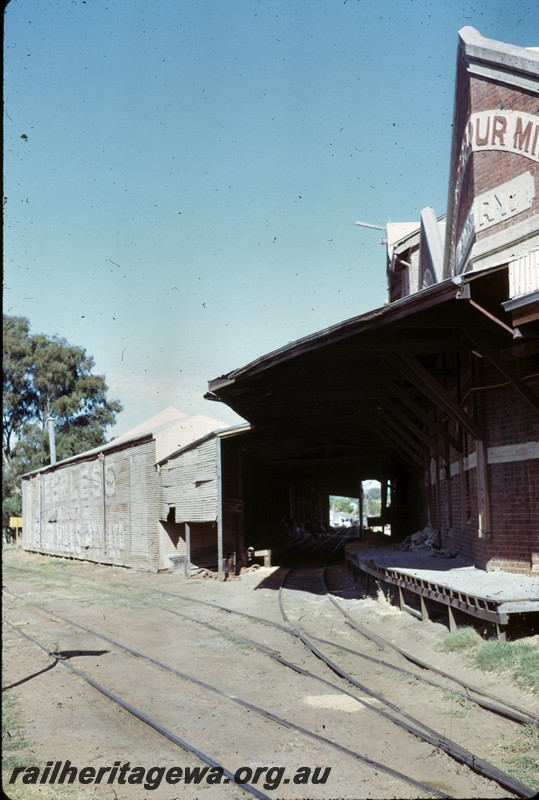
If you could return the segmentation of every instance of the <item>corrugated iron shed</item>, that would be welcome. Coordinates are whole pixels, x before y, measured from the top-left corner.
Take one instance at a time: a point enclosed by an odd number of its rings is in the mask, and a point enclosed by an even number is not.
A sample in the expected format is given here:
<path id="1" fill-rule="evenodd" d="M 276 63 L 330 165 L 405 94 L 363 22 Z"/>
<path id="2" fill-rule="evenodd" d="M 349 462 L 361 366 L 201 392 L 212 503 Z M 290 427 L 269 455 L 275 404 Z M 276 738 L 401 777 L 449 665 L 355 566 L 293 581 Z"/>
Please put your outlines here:
<path id="1" fill-rule="evenodd" d="M 228 427 L 224 422 L 202 415 L 189 416 L 173 408 L 169 408 L 121 436 L 104 445 L 23 476 L 23 513 L 25 521 L 22 542 L 24 548 L 38 552 L 144 569 L 156 570 L 173 566 L 165 553 L 166 537 L 160 520 L 163 506 L 161 482 L 156 462 L 175 452 L 215 438 L 215 430 Z M 216 523 L 219 488 L 215 480 L 205 493 L 198 511 L 199 518 Z M 215 540 L 213 562 L 217 561 L 217 545 Z M 190 501 L 187 497 L 183 503 L 187 507 Z"/>

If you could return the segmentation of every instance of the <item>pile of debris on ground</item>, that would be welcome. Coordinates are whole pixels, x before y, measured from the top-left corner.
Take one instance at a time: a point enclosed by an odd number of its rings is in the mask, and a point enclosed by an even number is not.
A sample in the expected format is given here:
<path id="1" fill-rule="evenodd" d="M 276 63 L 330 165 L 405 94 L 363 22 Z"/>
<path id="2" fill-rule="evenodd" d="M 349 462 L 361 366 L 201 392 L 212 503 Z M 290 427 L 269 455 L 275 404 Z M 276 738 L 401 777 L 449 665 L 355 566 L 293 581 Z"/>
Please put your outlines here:
<path id="1" fill-rule="evenodd" d="M 446 558 L 453 558 L 457 556 L 457 551 L 445 549 L 441 547 L 441 534 L 429 525 L 424 528 L 410 535 L 400 543 L 394 545 L 393 548 L 398 550 L 418 552 L 429 552 L 432 556 L 436 556 Z"/>

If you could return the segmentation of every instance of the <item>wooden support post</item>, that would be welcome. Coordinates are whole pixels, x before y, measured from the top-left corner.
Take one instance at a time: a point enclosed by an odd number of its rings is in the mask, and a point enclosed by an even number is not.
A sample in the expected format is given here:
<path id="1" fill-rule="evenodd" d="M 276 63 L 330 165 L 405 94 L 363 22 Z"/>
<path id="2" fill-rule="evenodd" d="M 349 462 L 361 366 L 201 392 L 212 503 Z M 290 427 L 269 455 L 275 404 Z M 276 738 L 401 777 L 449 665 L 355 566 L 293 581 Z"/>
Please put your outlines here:
<path id="1" fill-rule="evenodd" d="M 367 593 L 367 583 L 366 576 L 364 572 L 357 567 L 354 571 L 354 576 L 358 581 L 358 585 L 360 592 L 364 592 L 365 596 Z"/>
<path id="2" fill-rule="evenodd" d="M 507 635 L 507 629 L 505 625 L 503 625 L 496 623 L 496 628 L 497 636 L 498 640 L 502 641 L 506 641 Z"/>
<path id="3" fill-rule="evenodd" d="M 17 550 L 20 546 L 20 531 L 22 527 L 23 521 L 22 517 L 10 517 L 9 522 L 9 527 L 15 529 L 15 544 Z"/>
<path id="4" fill-rule="evenodd" d="M 449 628 L 450 632 L 453 632 L 457 630 L 457 625 L 456 623 L 454 614 L 453 609 L 450 604 L 448 606 Z"/>
<path id="5" fill-rule="evenodd" d="M 459 489 L 460 495 L 461 517 L 461 525 L 465 528 L 468 521 L 468 514 L 469 500 L 467 492 L 465 461 L 464 456 L 460 453 L 458 462 L 459 470 Z"/>
<path id="6" fill-rule="evenodd" d="M 400 609 L 403 610 L 404 608 L 405 603 L 402 588 L 399 584 L 398 588 L 399 604 Z"/>
<path id="7" fill-rule="evenodd" d="M 41 547 L 43 544 L 43 474 L 39 472 L 39 543 Z"/>
<path id="8" fill-rule="evenodd" d="M 185 524 L 185 534 L 186 552 L 185 569 L 185 573 L 186 577 L 190 577 L 191 553 L 191 546 L 190 525 L 187 521 Z"/>
<path id="9" fill-rule="evenodd" d="M 99 453 L 98 460 L 101 464 L 101 489 L 102 511 L 102 533 L 103 553 L 107 556 L 107 527 L 106 504 L 105 468 L 105 457 L 104 453 Z"/>
<path id="10" fill-rule="evenodd" d="M 451 463 L 451 456 L 449 444 L 446 444 L 445 453 L 445 480 L 447 503 L 447 519 L 449 528 L 453 528 L 453 511 L 452 488 Z"/>
<path id="11" fill-rule="evenodd" d="M 363 535 L 363 525 L 364 503 L 363 483 L 364 482 L 360 481 L 359 502 L 359 523 L 360 537 L 364 536 Z"/>
<path id="12" fill-rule="evenodd" d="M 385 526 L 387 515 L 387 479 L 384 475 L 383 481 L 381 483 L 381 515 L 383 528 L 382 529 L 385 534 Z"/>
<path id="13" fill-rule="evenodd" d="M 480 538 L 488 538 L 491 532 L 490 517 L 490 503 L 487 448 L 485 442 L 481 440 L 475 442 L 476 448 L 477 483 L 479 528 L 478 533 Z"/>
<path id="14" fill-rule="evenodd" d="M 437 518 L 435 527 L 440 530 L 442 526 L 441 494 L 440 479 L 441 481 L 440 472 L 440 461 L 437 454 L 432 457 L 434 464 L 434 488 L 436 507 L 436 514 Z"/>
<path id="15" fill-rule="evenodd" d="M 427 605 L 425 599 L 423 595 L 420 595 L 420 602 L 421 616 L 422 620 L 429 620 L 429 615 Z"/>
<path id="16" fill-rule="evenodd" d="M 223 564 L 223 511 L 222 478 L 222 444 L 221 439 L 218 435 L 215 440 L 216 444 L 217 476 L 217 548 L 218 576 L 221 581 L 224 575 Z"/>

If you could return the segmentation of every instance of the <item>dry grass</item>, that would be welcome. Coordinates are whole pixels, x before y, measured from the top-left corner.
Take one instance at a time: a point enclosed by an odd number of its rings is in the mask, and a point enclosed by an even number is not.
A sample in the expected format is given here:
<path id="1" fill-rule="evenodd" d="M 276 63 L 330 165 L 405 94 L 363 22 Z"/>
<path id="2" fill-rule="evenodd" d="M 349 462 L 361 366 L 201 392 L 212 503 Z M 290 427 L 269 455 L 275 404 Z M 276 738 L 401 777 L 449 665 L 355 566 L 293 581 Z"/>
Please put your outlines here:
<path id="1" fill-rule="evenodd" d="M 481 644 L 472 655 L 472 663 L 484 672 L 494 672 L 507 675 L 516 684 L 535 693 L 539 693 L 539 649 L 528 643 L 514 642 L 505 642 L 493 640 Z"/>
<path id="2" fill-rule="evenodd" d="M 442 652 L 450 652 L 466 650 L 472 647 L 476 647 L 480 644 L 482 640 L 473 627 L 469 626 L 460 627 L 456 630 L 448 634 L 440 643 L 437 648 Z"/>
<path id="3" fill-rule="evenodd" d="M 394 614 L 401 614 L 400 609 L 393 604 L 391 593 L 387 589 L 385 593 L 381 585 L 377 584 L 378 586 L 376 600 L 378 604 L 380 613 L 383 615 Z"/>
<path id="4" fill-rule="evenodd" d="M 539 693 L 539 648 L 527 642 L 507 642 L 496 640 L 484 641 L 472 627 L 461 627 L 446 636 L 439 644 L 437 649 L 443 652 L 462 652 L 472 665 L 484 672 L 493 672 L 504 676 L 518 686 L 534 693 Z"/>
<path id="5" fill-rule="evenodd" d="M 503 747 L 506 753 L 506 771 L 515 778 L 539 793 L 539 733 L 536 727 L 531 724 L 523 728 L 519 736 Z"/>

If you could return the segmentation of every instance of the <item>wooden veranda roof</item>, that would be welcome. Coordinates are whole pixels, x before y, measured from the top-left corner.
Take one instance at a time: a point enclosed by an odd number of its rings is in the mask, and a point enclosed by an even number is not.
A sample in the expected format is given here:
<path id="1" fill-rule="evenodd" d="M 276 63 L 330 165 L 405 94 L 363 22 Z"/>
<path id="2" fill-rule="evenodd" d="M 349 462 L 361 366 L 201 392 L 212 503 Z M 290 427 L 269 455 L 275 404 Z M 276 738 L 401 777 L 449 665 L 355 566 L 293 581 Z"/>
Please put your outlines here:
<path id="1" fill-rule="evenodd" d="M 511 327 L 511 318 L 501 306 L 508 293 L 507 269 L 496 269 L 444 281 L 411 296 L 300 339 L 210 382 L 207 398 L 224 402 L 251 423 L 259 435 L 256 445 L 260 457 L 284 470 L 301 470 L 303 475 L 354 474 L 354 479 L 386 475 L 403 466 L 414 470 L 423 469 L 434 452 L 445 458 L 449 446 L 461 452 L 463 430 L 476 439 L 482 438 L 481 427 L 454 390 L 461 354 L 471 352 L 491 363 L 539 412 L 539 399 L 519 376 L 512 354 L 526 339 Z M 442 418 L 434 410 L 443 409 Z"/>

